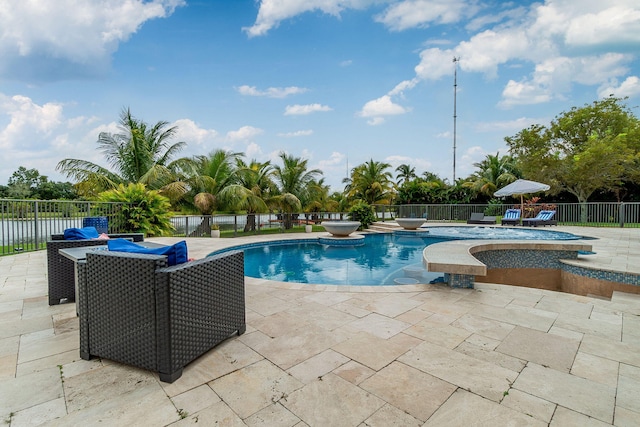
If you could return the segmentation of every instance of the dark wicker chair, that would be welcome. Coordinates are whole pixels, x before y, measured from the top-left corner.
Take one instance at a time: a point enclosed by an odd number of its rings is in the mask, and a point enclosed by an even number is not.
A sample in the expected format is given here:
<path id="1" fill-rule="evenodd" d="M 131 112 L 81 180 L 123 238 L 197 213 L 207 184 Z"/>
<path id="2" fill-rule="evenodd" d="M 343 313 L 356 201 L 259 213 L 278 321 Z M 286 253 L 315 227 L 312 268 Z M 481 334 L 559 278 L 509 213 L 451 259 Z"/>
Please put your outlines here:
<path id="1" fill-rule="evenodd" d="M 173 382 L 182 375 L 183 367 L 235 333 L 239 335 L 245 333 L 244 253 L 231 252 L 168 267 L 165 256 L 117 252 L 97 251 L 87 254 L 87 260 L 79 262 L 79 290 L 80 354 L 83 359 L 99 357 L 157 372 L 162 382 Z"/>
<path id="2" fill-rule="evenodd" d="M 53 234 L 47 244 L 48 293 L 49 305 L 55 305 L 75 301 L 75 266 L 74 262 L 59 254 L 60 249 L 101 245 L 106 245 L 106 240 L 95 239 L 77 240 L 64 240 L 64 234 Z M 120 234 L 109 234 L 109 238 L 126 238 L 138 242 L 144 241 L 144 233 L 122 233 Z"/>

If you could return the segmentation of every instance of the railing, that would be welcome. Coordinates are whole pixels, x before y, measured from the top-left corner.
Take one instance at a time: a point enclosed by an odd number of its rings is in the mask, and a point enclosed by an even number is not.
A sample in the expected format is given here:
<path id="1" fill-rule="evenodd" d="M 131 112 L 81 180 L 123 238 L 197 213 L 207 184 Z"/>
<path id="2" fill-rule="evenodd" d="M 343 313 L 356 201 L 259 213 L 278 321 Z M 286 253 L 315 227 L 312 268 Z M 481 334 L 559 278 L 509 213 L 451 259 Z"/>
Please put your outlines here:
<path id="1" fill-rule="evenodd" d="M 69 227 L 82 227 L 86 218 L 98 216 L 114 217 L 123 205 L 118 203 L 100 203 L 85 201 L 51 201 L 0 199 L 0 255 L 44 249 L 51 234 L 59 234 Z M 196 237 L 210 237 L 213 224 L 218 226 L 224 236 L 285 232 L 291 226 L 300 226 L 313 223 L 318 224 L 323 220 L 339 220 L 348 218 L 346 213 L 299 213 L 293 214 L 270 213 L 250 215 L 245 214 L 231 215 L 179 215 L 171 218 L 174 229 L 173 236 Z M 605 227 L 640 227 L 640 203 L 605 203 L 580 204 L 564 203 L 555 204 L 556 218 L 560 224 Z M 431 221 L 466 222 L 473 212 L 482 212 L 486 215 L 502 216 L 507 209 L 512 208 L 512 204 L 495 205 L 481 204 L 452 204 L 444 205 L 431 204 L 427 205 L 374 205 L 378 220 L 388 220 L 398 217 L 425 217 Z M 117 228 L 116 222 L 110 222 L 108 232 L 115 233 L 126 231 Z M 525 217 L 535 215 L 534 209 L 525 213 Z"/>
<path id="2" fill-rule="evenodd" d="M 552 205 L 556 212 L 555 218 L 560 224 L 567 225 L 605 227 L 640 227 L 640 202 L 621 203 L 609 202 L 591 202 L 586 204 L 570 203 L 559 203 L 545 204 L 544 206 Z M 378 220 L 388 220 L 396 217 L 419 218 L 426 218 L 433 221 L 466 221 L 473 212 L 481 212 L 487 215 L 502 216 L 507 209 L 513 208 L 514 204 L 449 204 L 445 205 L 433 204 L 423 205 L 374 205 Z M 525 205 L 525 217 L 534 217 L 537 212 L 543 205 Z"/>
<path id="3" fill-rule="evenodd" d="M 55 201 L 0 199 L 0 255 L 4 255 L 44 249 L 52 234 L 62 234 L 66 228 L 82 227 L 88 218 L 98 217 L 115 218 L 124 204 L 118 203 L 101 203 L 86 201 Z M 311 214 L 301 213 L 291 214 L 269 213 L 270 214 L 240 215 L 183 215 L 171 217 L 171 221 L 174 228 L 173 236 L 210 237 L 212 225 L 216 224 L 225 236 L 235 236 L 241 234 L 251 234 L 285 232 L 285 225 L 298 226 L 319 223 L 323 220 L 334 220 L 341 219 L 347 214 L 341 213 L 315 213 Z M 126 231 L 118 228 L 118 221 L 108 221 L 108 233 L 120 233 Z"/>
<path id="4" fill-rule="evenodd" d="M 289 220 L 292 226 L 301 226 L 311 224 L 317 224 L 325 220 L 339 220 L 347 217 L 345 213 L 327 213 L 308 214 L 304 213 L 286 214 L 277 213 L 257 214 L 229 214 L 207 215 L 188 215 L 174 216 L 170 219 L 175 230 L 173 236 L 196 237 L 209 237 L 213 225 L 217 226 L 223 234 L 236 236 L 240 234 L 257 234 L 284 231 Z"/>

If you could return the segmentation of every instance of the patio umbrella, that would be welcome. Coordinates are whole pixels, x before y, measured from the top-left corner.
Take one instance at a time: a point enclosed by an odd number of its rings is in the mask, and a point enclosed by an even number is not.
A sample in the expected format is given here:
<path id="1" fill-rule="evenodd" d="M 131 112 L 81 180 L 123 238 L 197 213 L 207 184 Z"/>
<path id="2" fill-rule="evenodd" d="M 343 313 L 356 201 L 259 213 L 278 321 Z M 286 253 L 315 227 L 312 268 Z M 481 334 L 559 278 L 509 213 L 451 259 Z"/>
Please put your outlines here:
<path id="1" fill-rule="evenodd" d="M 523 200 L 524 194 L 535 193 L 549 190 L 550 186 L 546 184 L 527 180 L 519 179 L 507 185 L 494 193 L 494 197 L 500 197 L 520 195 L 521 201 L 521 219 L 523 216 Z"/>

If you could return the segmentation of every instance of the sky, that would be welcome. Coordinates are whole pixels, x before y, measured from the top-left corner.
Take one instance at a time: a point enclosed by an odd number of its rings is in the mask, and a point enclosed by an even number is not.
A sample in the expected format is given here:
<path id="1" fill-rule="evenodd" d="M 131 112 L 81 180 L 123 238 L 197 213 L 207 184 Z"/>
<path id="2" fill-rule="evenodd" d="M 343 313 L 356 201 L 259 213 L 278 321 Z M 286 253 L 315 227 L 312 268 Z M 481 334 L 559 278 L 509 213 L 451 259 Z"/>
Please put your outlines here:
<path id="1" fill-rule="evenodd" d="M 52 181 L 70 180 L 55 169 L 59 161 L 72 157 L 108 166 L 96 143 L 100 132 L 121 133 L 118 124 L 121 111 L 129 107 L 134 117 L 152 125 L 162 120 L 179 129 L 174 142 L 187 142 L 179 157 L 206 155 L 217 149 L 245 153 L 245 160 L 278 162 L 281 151 L 308 160 L 309 167 L 320 169 L 331 190 L 342 191 L 349 169 L 370 160 L 389 163 L 395 179 L 397 165 L 410 164 L 419 176 L 427 170 L 450 182 L 455 179 L 467 177 L 477 169 L 472 165 L 491 155 L 508 153 L 504 139 L 533 124 L 548 125 L 558 114 L 611 95 L 627 98 L 637 117 L 640 98 L 640 3 L 636 0 L 547 0 L 543 1 L 455 0 L 1 0 L 0 7 L 0 184 L 4 184 L 18 167 L 35 168 Z"/>

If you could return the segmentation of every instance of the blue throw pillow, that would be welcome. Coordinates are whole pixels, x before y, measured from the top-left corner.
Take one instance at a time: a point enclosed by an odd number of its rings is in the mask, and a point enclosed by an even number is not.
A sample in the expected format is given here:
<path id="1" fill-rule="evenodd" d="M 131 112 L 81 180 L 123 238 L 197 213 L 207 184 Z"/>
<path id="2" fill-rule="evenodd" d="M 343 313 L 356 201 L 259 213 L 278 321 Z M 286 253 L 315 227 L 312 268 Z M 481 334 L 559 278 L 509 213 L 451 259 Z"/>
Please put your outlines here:
<path id="1" fill-rule="evenodd" d="M 89 226 L 90 227 L 76 228 L 69 228 L 64 230 L 64 240 L 75 240 L 92 239 L 96 239 L 99 237 L 99 233 L 95 227 Z"/>
<path id="2" fill-rule="evenodd" d="M 167 255 L 167 260 L 169 266 L 186 262 L 188 261 L 187 246 L 184 240 L 170 246 L 165 246 L 157 248 L 148 248 L 124 239 L 112 239 L 107 241 L 107 244 L 109 251 L 114 251 L 134 253 L 152 254 L 159 255 Z"/>

